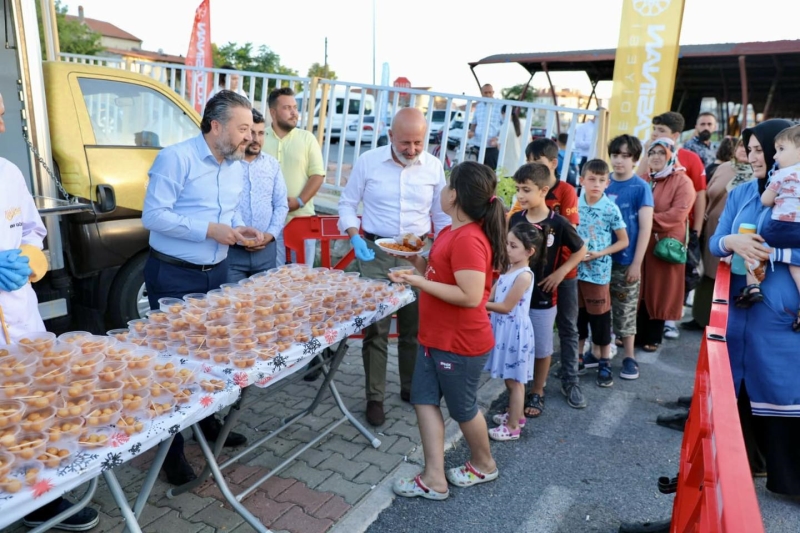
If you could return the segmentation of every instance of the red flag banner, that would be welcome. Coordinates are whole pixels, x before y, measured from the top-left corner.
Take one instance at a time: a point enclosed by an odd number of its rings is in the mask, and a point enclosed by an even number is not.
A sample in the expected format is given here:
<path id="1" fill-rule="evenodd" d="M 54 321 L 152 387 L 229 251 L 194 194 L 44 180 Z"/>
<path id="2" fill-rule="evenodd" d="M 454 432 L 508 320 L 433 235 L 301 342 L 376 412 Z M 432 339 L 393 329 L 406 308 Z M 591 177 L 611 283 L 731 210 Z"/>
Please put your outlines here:
<path id="1" fill-rule="evenodd" d="M 193 28 L 185 65 L 191 67 L 211 68 L 213 64 L 210 33 L 210 0 L 203 0 L 196 11 Z M 187 74 L 190 101 L 194 101 L 194 106 L 198 113 L 202 112 L 213 81 L 213 75 L 205 72 L 197 72 L 189 70 Z"/>

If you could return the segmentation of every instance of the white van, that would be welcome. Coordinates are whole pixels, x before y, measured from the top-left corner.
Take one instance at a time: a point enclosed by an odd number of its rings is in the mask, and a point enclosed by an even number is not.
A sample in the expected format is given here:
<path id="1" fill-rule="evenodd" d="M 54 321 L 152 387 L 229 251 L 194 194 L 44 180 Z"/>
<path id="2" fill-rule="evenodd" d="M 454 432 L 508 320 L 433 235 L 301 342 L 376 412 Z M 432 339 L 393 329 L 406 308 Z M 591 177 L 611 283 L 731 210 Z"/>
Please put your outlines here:
<path id="1" fill-rule="evenodd" d="M 347 128 L 352 120 L 357 119 L 363 105 L 364 116 L 373 116 L 375 108 L 375 99 L 373 95 L 360 92 L 351 91 L 349 95 L 347 113 L 344 108 L 346 93 L 345 87 L 337 87 L 328 92 L 328 105 L 325 128 L 330 123 L 330 130 L 331 142 L 338 142 L 342 130 Z M 316 97 L 313 124 L 315 133 L 319 125 L 319 116 L 321 104 L 322 90 L 317 90 Z M 302 111 L 304 94 L 298 94 L 296 97 L 298 109 Z M 333 103 L 331 103 L 331 94 L 333 94 Z"/>

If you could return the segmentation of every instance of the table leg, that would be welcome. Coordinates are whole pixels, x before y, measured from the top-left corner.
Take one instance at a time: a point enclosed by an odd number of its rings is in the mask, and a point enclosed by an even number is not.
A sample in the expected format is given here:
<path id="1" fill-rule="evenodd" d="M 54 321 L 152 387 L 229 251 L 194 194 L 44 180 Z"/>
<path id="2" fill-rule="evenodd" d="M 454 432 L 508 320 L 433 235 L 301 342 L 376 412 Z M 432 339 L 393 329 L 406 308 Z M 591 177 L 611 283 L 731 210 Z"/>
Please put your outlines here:
<path id="1" fill-rule="evenodd" d="M 125 528 L 132 533 L 141 533 L 141 529 L 136 518 L 128 502 L 124 492 L 111 468 L 103 472 L 103 476 L 114 499 L 125 521 Z"/>
<path id="2" fill-rule="evenodd" d="M 80 500 L 67 510 L 54 517 L 40 525 L 32 529 L 30 529 L 28 533 L 43 533 L 50 530 L 54 526 L 77 513 L 87 506 L 91 501 L 96 491 L 98 480 L 97 476 L 90 481 L 85 493 Z"/>
<path id="3" fill-rule="evenodd" d="M 134 504 L 133 511 L 136 519 L 138 520 L 146 504 L 153 487 L 156 481 L 169 449 L 174 439 L 174 434 L 160 443 L 155 456 Z M 126 528 L 122 533 L 130 533 L 130 530 Z"/>
<path id="4" fill-rule="evenodd" d="M 252 527 L 257 531 L 261 533 L 271 533 L 265 526 L 240 503 L 230 490 L 225 480 L 213 454 L 204 436 L 197 425 L 194 426 L 195 436 L 199 444 L 216 483 L 225 498 L 239 515 Z"/>
<path id="5" fill-rule="evenodd" d="M 219 457 L 226 438 L 238 420 L 241 415 L 240 407 L 248 389 L 243 389 L 239 398 L 235 404 L 231 407 L 215 443 L 214 449 L 212 453 L 215 458 Z M 173 487 L 166 492 L 166 497 L 171 499 L 179 495 L 192 490 L 200 485 L 212 475 L 211 467 L 207 462 L 199 476 L 194 480 L 178 487 Z M 199 443 L 198 434 L 203 434 L 198 424 L 194 424 L 192 427 L 195 438 Z M 250 450 L 254 446 L 247 446 L 246 451 Z M 244 454 L 236 455 L 237 458 Z M 204 434 L 202 439 L 205 441 Z"/>

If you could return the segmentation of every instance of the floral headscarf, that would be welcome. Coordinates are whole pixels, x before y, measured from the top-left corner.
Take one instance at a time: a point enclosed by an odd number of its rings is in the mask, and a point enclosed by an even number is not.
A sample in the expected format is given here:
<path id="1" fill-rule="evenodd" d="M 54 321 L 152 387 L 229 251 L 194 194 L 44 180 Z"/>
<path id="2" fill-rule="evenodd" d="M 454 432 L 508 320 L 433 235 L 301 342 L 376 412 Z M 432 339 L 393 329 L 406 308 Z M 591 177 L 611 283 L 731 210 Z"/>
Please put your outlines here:
<path id="1" fill-rule="evenodd" d="M 667 163 L 663 169 L 657 172 L 650 171 L 649 175 L 652 180 L 661 180 L 670 176 L 673 172 L 685 170 L 678 160 L 676 151 L 672 139 L 664 137 L 655 140 L 648 149 L 648 154 L 656 146 L 660 146 L 664 148 L 666 152 Z"/>

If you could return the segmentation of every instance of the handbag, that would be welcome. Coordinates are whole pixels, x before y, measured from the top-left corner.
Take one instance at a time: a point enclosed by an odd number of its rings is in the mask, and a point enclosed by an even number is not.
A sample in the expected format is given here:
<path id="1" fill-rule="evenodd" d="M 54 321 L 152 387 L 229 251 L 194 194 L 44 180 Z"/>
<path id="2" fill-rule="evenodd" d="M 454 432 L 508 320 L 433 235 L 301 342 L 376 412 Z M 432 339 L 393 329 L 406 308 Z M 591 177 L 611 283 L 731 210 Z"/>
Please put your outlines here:
<path id="1" fill-rule="evenodd" d="M 656 257 L 666 262 L 673 264 L 685 264 L 687 260 L 687 252 L 689 237 L 689 227 L 687 220 L 686 227 L 686 239 L 683 243 L 676 239 L 670 238 L 659 239 L 658 234 L 654 234 L 656 242 L 653 252 Z"/>

